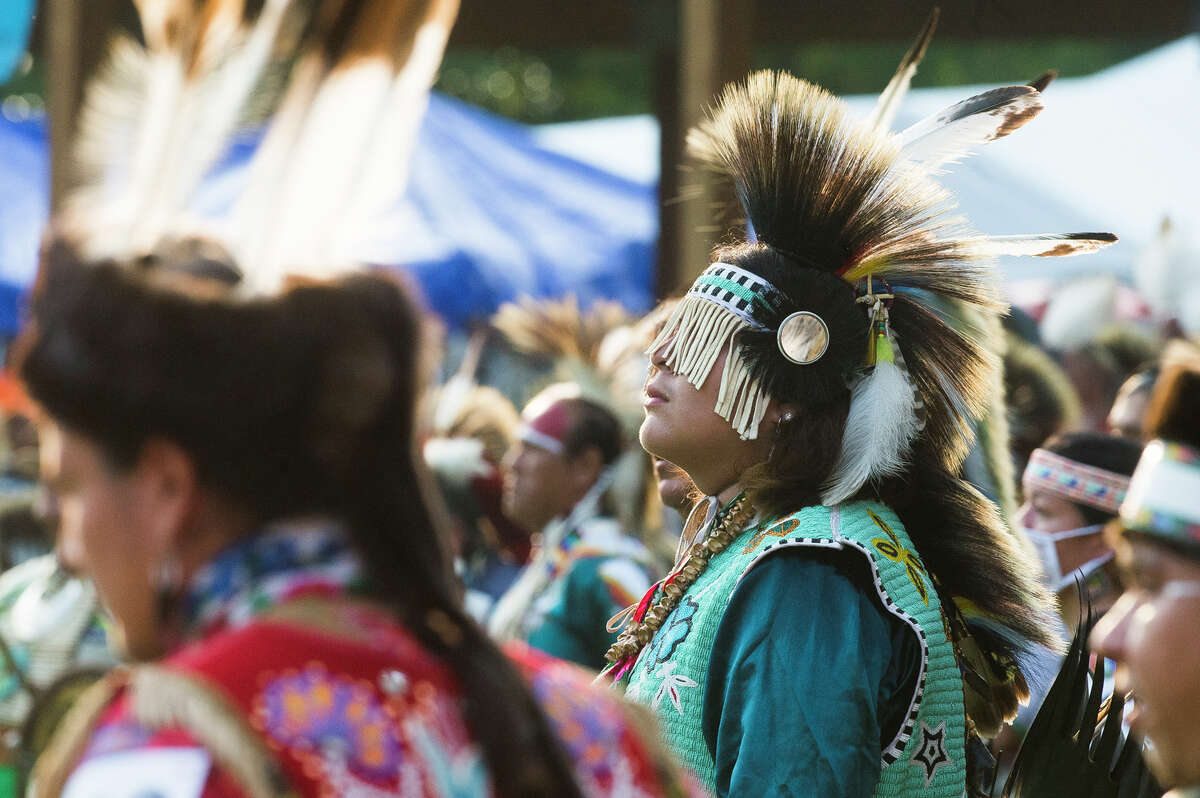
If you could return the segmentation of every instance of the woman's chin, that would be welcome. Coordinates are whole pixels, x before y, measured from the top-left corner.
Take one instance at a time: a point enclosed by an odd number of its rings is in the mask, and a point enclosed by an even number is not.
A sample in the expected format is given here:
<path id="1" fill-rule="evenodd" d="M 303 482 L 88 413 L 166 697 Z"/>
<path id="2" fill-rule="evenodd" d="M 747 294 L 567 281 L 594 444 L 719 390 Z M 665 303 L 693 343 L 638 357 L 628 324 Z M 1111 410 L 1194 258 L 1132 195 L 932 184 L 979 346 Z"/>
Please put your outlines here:
<path id="1" fill-rule="evenodd" d="M 668 427 L 661 418 L 650 413 L 643 421 L 639 431 L 639 440 L 643 448 L 652 455 L 674 462 L 670 453 L 672 449 L 672 436 Z"/>

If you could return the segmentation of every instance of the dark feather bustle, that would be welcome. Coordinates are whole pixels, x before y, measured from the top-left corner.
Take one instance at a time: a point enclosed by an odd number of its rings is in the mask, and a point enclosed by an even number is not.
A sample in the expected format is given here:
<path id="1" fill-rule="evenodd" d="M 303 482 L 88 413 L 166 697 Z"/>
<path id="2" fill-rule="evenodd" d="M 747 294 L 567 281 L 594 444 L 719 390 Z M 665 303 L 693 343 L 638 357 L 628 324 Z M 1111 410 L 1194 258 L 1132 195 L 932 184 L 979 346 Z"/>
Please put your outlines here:
<path id="1" fill-rule="evenodd" d="M 1126 696 L 1115 695 L 1103 700 L 1104 675 L 1103 660 L 1091 668 L 1086 640 L 1093 623 L 1090 617 L 1077 629 L 1060 671 L 1027 733 L 999 798 L 1156 798 L 1163 793 L 1150 775 L 1141 755 L 1141 744 L 1123 738 L 1122 719 Z"/>

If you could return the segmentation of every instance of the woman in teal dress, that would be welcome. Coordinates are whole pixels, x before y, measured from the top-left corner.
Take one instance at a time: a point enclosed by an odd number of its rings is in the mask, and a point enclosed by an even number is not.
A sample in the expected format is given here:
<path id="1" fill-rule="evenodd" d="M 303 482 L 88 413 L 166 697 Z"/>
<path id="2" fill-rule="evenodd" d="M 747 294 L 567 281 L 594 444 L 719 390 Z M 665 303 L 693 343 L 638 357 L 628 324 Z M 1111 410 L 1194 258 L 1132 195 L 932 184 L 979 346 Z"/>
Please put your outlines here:
<path id="1" fill-rule="evenodd" d="M 1046 255 L 1086 252 L 1114 239 L 1106 234 L 998 239 L 979 238 L 946 219 L 953 203 L 927 173 L 971 148 L 1015 129 L 1041 110 L 1040 94 L 1030 87 L 1008 87 L 966 101 L 896 139 L 884 132 L 912 66 L 910 57 L 868 124 L 853 120 L 835 97 L 787 74 L 763 72 L 727 89 L 711 116 L 688 137 L 694 155 L 731 182 L 748 218 L 745 240 L 721 245 L 653 343 L 641 441 L 650 452 L 681 466 L 708 498 L 692 512 L 674 569 L 629 612 L 606 673 L 632 698 L 656 712 L 676 753 L 720 796 L 963 796 L 988 756 L 979 738 L 994 735 L 1028 692 L 1017 658 L 1027 641 L 1049 644 L 1050 597 L 1036 584 L 1037 571 L 990 503 L 959 476 L 972 422 L 984 406 L 996 361 L 993 342 L 978 339 L 985 322 L 1003 308 L 985 256 L 998 251 Z M 966 118 L 976 137 L 969 146 L 943 129 Z"/>

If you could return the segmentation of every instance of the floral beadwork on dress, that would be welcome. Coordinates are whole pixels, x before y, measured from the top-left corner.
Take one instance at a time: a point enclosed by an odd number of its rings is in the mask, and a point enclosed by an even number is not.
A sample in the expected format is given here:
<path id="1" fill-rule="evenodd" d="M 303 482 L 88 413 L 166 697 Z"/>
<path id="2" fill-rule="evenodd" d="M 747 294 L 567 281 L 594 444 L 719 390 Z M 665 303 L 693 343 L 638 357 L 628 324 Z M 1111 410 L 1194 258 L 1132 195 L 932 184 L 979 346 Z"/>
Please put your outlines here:
<path id="1" fill-rule="evenodd" d="M 446 796 L 450 798 L 483 798 L 491 792 L 490 779 L 479 748 L 471 740 L 460 715 L 455 699 L 424 680 L 411 683 L 398 671 L 383 671 L 378 687 L 370 682 L 330 673 L 322 664 L 313 662 L 302 670 L 291 670 L 265 680 L 255 702 L 251 724 L 278 746 L 295 756 L 312 777 L 334 786 L 333 795 L 392 796 Z"/>
<path id="2" fill-rule="evenodd" d="M 700 606 L 693 597 L 685 597 L 667 619 L 661 629 L 648 646 L 644 655 L 653 663 L 662 663 L 671 659 L 679 645 L 683 643 L 692 631 L 693 619 Z"/>
<path id="3" fill-rule="evenodd" d="M 579 690 L 580 675 L 576 667 L 561 663 L 554 663 L 532 675 L 531 683 L 535 696 L 553 724 L 580 776 L 586 777 L 586 783 L 603 791 L 609 790 L 622 767 L 621 747 L 618 743 L 625 729 L 625 721 L 614 702 L 596 701 L 595 697 Z"/>
<path id="4" fill-rule="evenodd" d="M 395 782 L 402 761 L 403 743 L 398 737 L 395 720 L 369 682 L 330 675 L 321 665 L 313 664 L 301 671 L 283 674 L 269 681 L 259 695 L 255 709 L 255 719 L 264 731 L 281 746 L 302 751 L 313 751 L 342 760 L 351 772 L 360 774 L 375 782 Z"/>

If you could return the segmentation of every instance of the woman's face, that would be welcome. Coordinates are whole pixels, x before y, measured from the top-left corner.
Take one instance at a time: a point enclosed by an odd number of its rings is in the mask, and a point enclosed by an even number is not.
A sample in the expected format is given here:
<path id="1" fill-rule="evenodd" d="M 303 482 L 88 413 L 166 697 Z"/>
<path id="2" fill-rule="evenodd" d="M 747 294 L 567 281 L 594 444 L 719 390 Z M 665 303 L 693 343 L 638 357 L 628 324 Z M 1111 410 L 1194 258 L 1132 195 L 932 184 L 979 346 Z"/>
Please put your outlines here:
<path id="1" fill-rule="evenodd" d="M 1058 494 L 1035 487 L 1025 480 L 1023 486 L 1023 490 L 1026 500 L 1018 512 L 1018 522 L 1026 528 L 1048 533 L 1059 532 L 1078 529 L 1087 525 L 1085 519 L 1075 503 Z"/>
<path id="2" fill-rule="evenodd" d="M 769 407 L 756 440 L 742 440 L 731 424 L 715 412 L 716 402 L 728 352 L 723 353 L 699 389 L 671 370 L 661 358 L 662 349 L 652 355 L 644 394 L 645 417 L 639 432 L 640 441 L 647 451 L 682 468 L 705 494 L 714 495 L 738 481 L 745 468 L 768 458 L 772 436 L 763 432 L 773 430 L 778 418 L 778 409 L 773 401 Z"/>
<path id="3" fill-rule="evenodd" d="M 1017 517 L 1019 523 L 1027 529 L 1047 533 L 1067 532 L 1089 526 L 1078 505 L 1061 495 L 1032 486 L 1025 480 L 1024 487 L 1026 502 L 1019 510 Z M 1058 564 L 1063 574 L 1069 574 L 1088 563 L 1110 555 L 1111 550 L 1099 528 L 1092 534 L 1064 538 L 1054 542 Z M 1103 596 L 1092 595 L 1094 602 L 1102 602 Z M 1069 594 L 1075 588 L 1068 586 L 1065 590 Z M 1076 614 L 1070 613 L 1066 617 L 1074 618 Z"/>
<path id="4" fill-rule="evenodd" d="M 146 510 L 147 486 L 145 476 L 138 467 L 122 473 L 105 459 L 100 449 L 85 437 L 53 424 L 42 425 L 41 472 L 44 488 L 50 493 L 57 529 L 56 552 L 61 563 L 71 572 L 91 578 L 114 622 L 111 640 L 115 650 L 134 659 L 149 659 L 161 653 L 151 570 L 160 561 Z"/>
<path id="5" fill-rule="evenodd" d="M 1090 640 L 1093 650 L 1116 661 L 1116 690 L 1133 690 L 1136 708 L 1130 717 L 1134 731 L 1151 741 L 1146 759 L 1160 781 L 1169 786 L 1200 785 L 1200 658 L 1200 561 L 1182 557 L 1163 547 L 1132 537 L 1120 546 L 1117 555 L 1124 575 L 1125 593 L 1095 627 Z"/>

